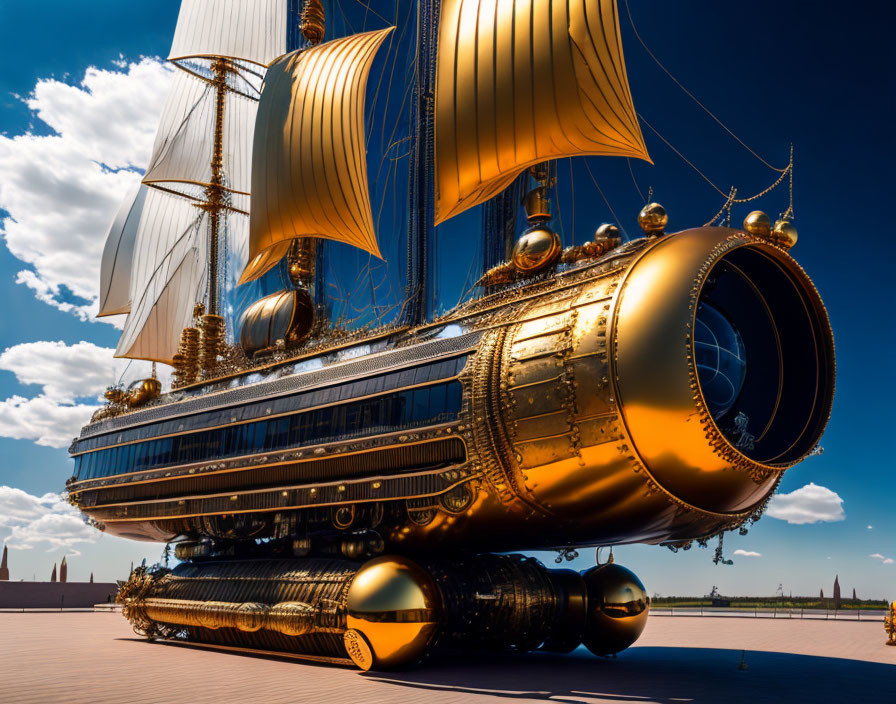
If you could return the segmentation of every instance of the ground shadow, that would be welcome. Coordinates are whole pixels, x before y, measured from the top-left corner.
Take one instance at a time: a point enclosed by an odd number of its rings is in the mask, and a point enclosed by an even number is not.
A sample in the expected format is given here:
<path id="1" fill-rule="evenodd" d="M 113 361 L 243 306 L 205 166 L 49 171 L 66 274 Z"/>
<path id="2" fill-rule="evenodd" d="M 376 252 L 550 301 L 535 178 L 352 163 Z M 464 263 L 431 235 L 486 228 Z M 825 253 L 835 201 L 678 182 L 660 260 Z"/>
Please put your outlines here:
<path id="1" fill-rule="evenodd" d="M 385 673 L 366 673 L 360 676 L 392 685 L 419 690 L 422 701 L 426 690 L 449 691 L 464 695 L 474 701 L 476 695 L 581 704 L 595 702 L 694 702 L 700 704 L 728 704 L 773 702 L 800 703 L 841 702 L 878 704 L 892 696 L 892 686 L 896 679 L 896 666 L 852 660 L 781 653 L 747 651 L 744 655 L 746 669 L 741 669 L 742 650 L 702 648 L 637 647 L 625 652 L 615 659 L 596 658 L 582 649 L 565 656 L 534 654 L 517 656 L 434 660 L 415 670 Z"/>

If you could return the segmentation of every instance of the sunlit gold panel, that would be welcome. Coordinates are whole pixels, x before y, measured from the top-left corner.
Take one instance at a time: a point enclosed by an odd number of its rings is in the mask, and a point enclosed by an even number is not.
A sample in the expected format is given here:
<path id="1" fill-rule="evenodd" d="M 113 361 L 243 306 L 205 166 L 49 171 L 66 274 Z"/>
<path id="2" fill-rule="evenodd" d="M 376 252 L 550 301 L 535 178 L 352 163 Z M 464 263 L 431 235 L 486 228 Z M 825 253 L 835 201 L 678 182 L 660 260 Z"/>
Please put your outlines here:
<path id="1" fill-rule="evenodd" d="M 436 224 L 499 194 L 525 168 L 545 160 L 580 155 L 614 155 L 649 159 L 634 109 L 626 75 L 615 0 L 495 0 L 444 0 L 442 4 L 436 86 Z"/>

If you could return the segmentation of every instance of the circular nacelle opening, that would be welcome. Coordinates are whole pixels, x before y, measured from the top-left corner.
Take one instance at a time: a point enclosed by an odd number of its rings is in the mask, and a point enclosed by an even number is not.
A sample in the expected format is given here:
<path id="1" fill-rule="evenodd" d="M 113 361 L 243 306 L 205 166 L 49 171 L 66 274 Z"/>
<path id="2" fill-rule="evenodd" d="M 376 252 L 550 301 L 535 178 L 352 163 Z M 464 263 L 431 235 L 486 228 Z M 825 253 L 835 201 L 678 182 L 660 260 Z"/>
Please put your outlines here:
<path id="1" fill-rule="evenodd" d="M 771 466 L 790 466 L 806 455 L 818 442 L 829 416 L 833 394 L 833 341 L 822 304 L 810 282 L 795 265 L 788 266 L 767 249 L 747 245 L 727 253 L 712 267 L 701 289 L 695 312 L 692 356 L 702 399 L 716 428 L 733 448 L 754 462 Z"/>

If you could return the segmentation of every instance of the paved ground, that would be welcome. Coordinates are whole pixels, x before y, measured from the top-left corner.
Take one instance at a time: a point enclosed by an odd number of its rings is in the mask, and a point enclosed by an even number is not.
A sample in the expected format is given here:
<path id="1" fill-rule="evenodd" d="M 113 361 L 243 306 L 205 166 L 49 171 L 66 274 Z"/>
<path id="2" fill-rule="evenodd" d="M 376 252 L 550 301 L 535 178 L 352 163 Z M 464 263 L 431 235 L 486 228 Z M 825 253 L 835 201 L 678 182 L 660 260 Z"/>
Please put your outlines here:
<path id="1" fill-rule="evenodd" d="M 896 685 L 896 648 L 885 647 L 882 623 L 829 622 L 740 618 L 653 617 L 638 644 L 614 659 L 597 659 L 581 651 L 565 657 L 538 655 L 433 663 L 412 671 L 383 674 L 151 643 L 136 638 L 118 613 L 0 613 L 0 703 L 26 702 L 212 702 L 343 702 L 376 704 L 469 702 L 475 704 L 531 700 L 581 704 L 698 702 L 707 704 L 827 702 L 892 702 Z M 742 649 L 746 651 L 747 671 L 739 670 Z"/>

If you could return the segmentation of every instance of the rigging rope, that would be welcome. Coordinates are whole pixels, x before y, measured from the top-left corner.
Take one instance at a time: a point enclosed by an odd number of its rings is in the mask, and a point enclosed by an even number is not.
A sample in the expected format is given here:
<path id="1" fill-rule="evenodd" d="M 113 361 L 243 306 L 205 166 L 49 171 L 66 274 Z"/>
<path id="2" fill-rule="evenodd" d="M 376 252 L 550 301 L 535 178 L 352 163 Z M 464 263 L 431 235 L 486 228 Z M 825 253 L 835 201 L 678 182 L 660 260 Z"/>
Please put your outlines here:
<path id="1" fill-rule="evenodd" d="M 659 60 L 650 49 L 641 37 L 634 22 L 629 5 L 628 0 L 625 0 L 626 11 L 633 31 L 636 38 L 649 56 L 675 84 L 703 110 L 734 139 L 757 159 L 769 168 L 777 172 L 784 173 L 788 167 L 782 169 L 772 165 L 758 154 L 744 142 L 683 85 Z"/>
<path id="2" fill-rule="evenodd" d="M 643 194 L 638 184 L 634 175 L 632 167 L 630 158 L 626 158 L 628 169 L 630 173 L 632 181 L 642 201 L 646 204 L 648 201 L 644 199 Z"/>
<path id="3" fill-rule="evenodd" d="M 603 191 L 600 187 L 590 168 L 587 158 L 583 160 L 590 177 L 591 177 L 593 183 L 597 189 L 608 208 L 621 232 L 627 237 L 627 232 L 610 204 Z"/>

